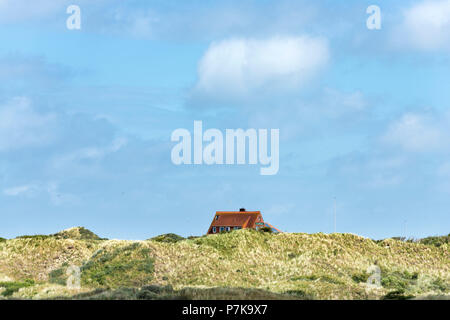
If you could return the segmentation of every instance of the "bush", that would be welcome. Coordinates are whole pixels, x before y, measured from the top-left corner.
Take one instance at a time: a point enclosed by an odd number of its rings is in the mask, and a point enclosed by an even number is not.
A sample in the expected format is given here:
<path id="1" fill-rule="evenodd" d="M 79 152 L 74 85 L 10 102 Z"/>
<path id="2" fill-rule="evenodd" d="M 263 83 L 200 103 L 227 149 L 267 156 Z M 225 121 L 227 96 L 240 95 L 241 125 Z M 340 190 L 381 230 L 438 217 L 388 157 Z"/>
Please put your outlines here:
<path id="1" fill-rule="evenodd" d="M 27 279 L 22 282 L 0 282 L 0 287 L 6 288 L 5 289 L 1 294 L 4 296 L 10 296 L 14 294 L 12 293 L 19 291 L 19 289 L 26 287 L 32 286 L 36 283 L 31 279 Z"/>
<path id="2" fill-rule="evenodd" d="M 109 240 L 106 238 L 101 238 L 97 235 L 91 231 L 83 227 L 76 227 L 64 230 L 50 236 L 57 238 L 55 239 L 64 239 L 83 240 Z"/>
<path id="3" fill-rule="evenodd" d="M 370 275 L 365 272 L 360 272 L 362 273 L 356 273 L 352 275 L 352 280 L 356 282 L 356 283 L 367 282 L 369 276 Z"/>
<path id="4" fill-rule="evenodd" d="M 260 232 L 264 232 L 271 233 L 273 232 L 271 228 L 267 227 L 263 227 L 259 229 Z"/>
<path id="5" fill-rule="evenodd" d="M 412 295 L 405 295 L 405 294 L 404 290 L 396 290 L 390 292 L 384 296 L 383 295 L 382 300 L 403 300 L 412 299 L 415 297 Z"/>
<path id="6" fill-rule="evenodd" d="M 284 293 L 295 297 L 295 298 L 305 300 L 312 300 L 315 298 L 310 294 L 309 294 L 302 290 L 289 290 L 284 292 Z"/>
<path id="7" fill-rule="evenodd" d="M 2 242 L 6 242 L 7 240 L 7 239 L 0 237 L 0 244 Z"/>
<path id="8" fill-rule="evenodd" d="M 51 238 L 53 236 L 45 235 L 24 235 L 16 237 L 16 239 L 30 239 L 43 240 Z"/>
<path id="9" fill-rule="evenodd" d="M 94 285 L 106 287 L 117 288 L 120 286 L 138 286 L 147 284 L 153 278 L 154 264 L 154 259 L 151 257 L 149 248 L 142 248 L 138 242 L 127 246 L 106 250 L 102 250 L 93 255 L 89 261 L 81 267 L 83 283 L 87 285 Z"/>
<path id="10" fill-rule="evenodd" d="M 420 243 L 427 245 L 432 245 L 438 247 L 439 247 L 444 244 L 449 244 L 450 242 L 450 234 L 446 236 L 435 236 L 424 238 L 419 240 L 419 244 Z"/>
<path id="11" fill-rule="evenodd" d="M 63 267 L 54 270 L 49 273 L 49 282 L 52 283 L 56 284 L 65 285 L 67 280 L 67 277 L 65 273 L 65 268 Z"/>
<path id="12" fill-rule="evenodd" d="M 418 277 L 418 273 L 412 273 L 412 274 L 407 271 L 401 272 L 396 271 L 388 273 L 383 272 L 381 283 L 383 287 L 393 289 L 401 290 L 405 290 L 409 287 L 414 285 L 417 281 Z"/>
<path id="13" fill-rule="evenodd" d="M 440 278 L 436 278 L 432 283 L 433 288 L 437 290 L 439 290 L 443 292 L 447 292 L 450 291 L 450 284 L 444 281 Z"/>
<path id="14" fill-rule="evenodd" d="M 159 242 L 174 243 L 184 240 L 185 238 L 176 234 L 172 233 L 167 233 L 169 234 L 164 234 L 154 237 L 148 240 L 151 240 Z"/>

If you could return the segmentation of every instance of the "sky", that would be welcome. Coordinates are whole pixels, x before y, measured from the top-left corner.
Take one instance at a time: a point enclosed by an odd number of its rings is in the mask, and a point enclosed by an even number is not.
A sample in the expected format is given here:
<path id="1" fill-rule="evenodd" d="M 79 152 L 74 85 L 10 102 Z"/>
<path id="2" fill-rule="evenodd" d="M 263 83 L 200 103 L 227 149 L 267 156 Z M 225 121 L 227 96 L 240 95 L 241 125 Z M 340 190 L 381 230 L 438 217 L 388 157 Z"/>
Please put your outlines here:
<path id="1" fill-rule="evenodd" d="M 26 234 L 47 234 L 75 226 L 84 226 L 103 237 L 123 239 L 144 239 L 171 232 L 185 236 L 205 234 L 216 211 L 260 210 L 265 220 L 287 232 L 334 232 L 334 198 L 336 202 L 336 230 L 377 239 L 395 236 L 420 237 L 449 234 L 450 225 L 450 0 L 386 1 L 290 1 L 252 0 L 203 1 L 35 0 L 0 0 L 0 237 L 11 238 Z M 275 175 L 259 175 L 259 165 L 175 165 L 171 160 L 171 133 L 180 127 L 193 131 L 194 120 L 201 120 L 205 129 L 280 129 L 279 172 Z M 381 10 L 381 29 L 368 29 L 366 22 L 370 16 L 365 9 L 376 4 Z M 80 7 L 81 29 L 68 29 L 66 21 L 72 14 L 65 12 L 70 4 Z"/>

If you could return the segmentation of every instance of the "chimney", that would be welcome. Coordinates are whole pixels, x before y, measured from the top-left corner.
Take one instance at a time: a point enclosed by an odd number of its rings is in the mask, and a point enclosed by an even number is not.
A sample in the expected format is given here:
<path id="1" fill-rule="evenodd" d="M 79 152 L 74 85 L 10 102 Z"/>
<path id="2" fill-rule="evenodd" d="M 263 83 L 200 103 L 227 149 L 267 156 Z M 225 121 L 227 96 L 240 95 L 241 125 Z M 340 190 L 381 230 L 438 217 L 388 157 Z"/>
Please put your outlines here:
<path id="1" fill-rule="evenodd" d="M 241 212 L 245 212 L 246 211 L 245 208 L 240 208 L 239 211 Z"/>

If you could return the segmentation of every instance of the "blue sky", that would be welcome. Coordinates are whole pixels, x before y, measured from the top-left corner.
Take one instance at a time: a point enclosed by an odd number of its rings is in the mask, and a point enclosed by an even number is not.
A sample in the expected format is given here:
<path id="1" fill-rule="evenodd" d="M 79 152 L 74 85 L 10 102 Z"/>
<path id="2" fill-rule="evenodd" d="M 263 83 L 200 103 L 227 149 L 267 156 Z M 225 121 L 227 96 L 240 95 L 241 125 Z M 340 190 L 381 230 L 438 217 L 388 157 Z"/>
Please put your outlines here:
<path id="1" fill-rule="evenodd" d="M 216 210 L 235 210 L 241 207 L 262 211 L 264 219 L 287 232 L 333 232 L 333 197 L 337 198 L 337 231 L 354 233 L 373 238 L 396 236 L 420 237 L 448 233 L 450 225 L 450 1 L 322 1 L 105 1 L 2 0 L 0 8 L 0 237 L 13 237 L 23 234 L 44 234 L 75 226 L 84 226 L 107 238 L 144 239 L 171 231 L 186 236 L 205 233 Z M 171 163 L 171 133 L 178 128 L 193 129 L 193 120 L 202 120 L 204 128 L 275 128 L 280 130 L 280 170 L 276 176 L 260 176 L 259 166 L 175 165 Z M 382 9 L 382 30 L 368 30 L 366 8 L 373 3 Z M 81 30 L 68 30 L 66 7 L 75 3 L 81 8 Z"/>

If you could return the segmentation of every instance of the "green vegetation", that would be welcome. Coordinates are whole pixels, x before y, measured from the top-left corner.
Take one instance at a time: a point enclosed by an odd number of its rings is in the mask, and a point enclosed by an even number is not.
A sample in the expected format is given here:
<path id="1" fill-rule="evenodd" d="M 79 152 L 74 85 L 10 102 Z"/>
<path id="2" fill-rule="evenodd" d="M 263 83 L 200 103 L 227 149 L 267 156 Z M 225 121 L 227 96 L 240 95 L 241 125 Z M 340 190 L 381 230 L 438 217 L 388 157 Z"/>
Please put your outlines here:
<path id="1" fill-rule="evenodd" d="M 400 271 L 389 272 L 387 271 L 383 272 L 382 270 L 382 275 L 381 283 L 383 287 L 390 289 L 395 289 L 399 291 L 403 291 L 417 284 L 418 276 L 418 272 L 410 273 L 408 271 L 398 272 Z"/>
<path id="2" fill-rule="evenodd" d="M 24 235 L 16 237 L 16 239 L 31 239 L 42 240 L 47 239 L 52 237 L 49 235 Z"/>
<path id="3" fill-rule="evenodd" d="M 56 269 L 54 270 L 49 273 L 49 282 L 55 284 L 65 285 L 67 280 L 67 276 L 66 273 L 68 265 L 67 263 L 64 263 L 61 268 Z"/>
<path id="4" fill-rule="evenodd" d="M 0 283 L 10 283 L 10 289 L 20 285 L 19 289 L 6 291 L 5 286 L 0 288 L 0 297 L 17 298 L 51 299 L 56 298 L 97 299 L 308 299 L 424 299 L 442 299 L 450 296 L 450 263 L 449 244 L 445 242 L 438 246 L 427 243 L 398 241 L 393 239 L 375 241 L 350 234 L 330 234 L 276 233 L 242 230 L 186 239 L 173 234 L 162 235 L 146 241 L 134 241 L 83 239 L 77 227 L 76 237 L 57 236 L 16 238 L 0 242 Z M 72 266 L 79 266 L 81 270 L 81 290 L 66 288 L 67 269 Z M 381 287 L 371 287 L 366 284 L 371 268 L 375 264 L 381 268 Z M 23 286 L 27 279 L 32 279 L 34 284 Z"/>
<path id="5" fill-rule="evenodd" d="M 64 230 L 55 234 L 51 235 L 52 236 L 58 239 L 64 239 L 83 240 L 108 240 L 105 238 L 101 238 L 97 235 L 91 231 L 83 227 L 74 227 L 76 228 L 72 228 Z"/>
<path id="6" fill-rule="evenodd" d="M 18 291 L 22 288 L 27 287 L 33 286 L 35 284 L 34 280 L 28 279 L 25 280 L 20 282 L 0 282 L 0 288 L 4 288 L 4 290 L 0 294 L 6 297 L 10 296 L 14 293 Z"/>
<path id="7" fill-rule="evenodd" d="M 359 272 L 352 275 L 351 279 L 357 283 L 366 283 L 370 275 L 367 272 L 363 271 L 364 272 Z"/>
<path id="8" fill-rule="evenodd" d="M 133 243 L 123 247 L 102 248 L 98 251 L 81 267 L 83 284 L 90 286 L 96 286 L 112 288 L 117 288 L 121 286 L 141 286 L 150 282 L 153 277 L 154 265 L 154 259 L 152 258 L 150 249 L 142 247 L 141 243 Z"/>
<path id="9" fill-rule="evenodd" d="M 403 237 L 392 237 L 391 239 L 399 241 L 407 242 L 412 243 L 420 243 L 425 245 L 429 245 L 439 247 L 442 245 L 446 244 L 450 244 L 450 233 L 449 235 L 439 236 L 433 236 L 420 239 L 409 238 Z M 377 240 L 378 242 L 384 240 Z"/>
<path id="10" fill-rule="evenodd" d="M 434 236 L 421 239 L 419 242 L 426 245 L 432 245 L 438 247 L 439 247 L 445 244 L 450 244 L 450 234 L 446 236 Z"/>
<path id="11" fill-rule="evenodd" d="M 412 295 L 405 295 L 405 291 L 401 289 L 398 290 L 392 291 L 389 292 L 389 293 L 382 297 L 382 300 L 406 300 L 416 298 Z"/>
<path id="12" fill-rule="evenodd" d="M 184 240 L 186 238 L 183 238 L 183 237 L 173 233 L 167 233 L 169 234 L 165 234 L 154 237 L 148 240 L 151 240 L 159 242 L 174 243 Z"/>
<path id="13" fill-rule="evenodd" d="M 311 299 L 311 296 L 307 295 L 301 291 L 294 291 L 283 293 L 275 293 L 265 290 L 258 289 L 238 288 L 183 288 L 175 291 L 171 285 L 164 286 L 150 285 L 139 288 L 131 287 L 123 287 L 116 289 L 97 289 L 87 292 L 79 294 L 73 296 L 72 299 L 89 300 L 181 300 L 228 300 L 232 299 L 249 300 L 272 300 L 281 299 L 285 300 L 300 299 Z M 55 297 L 58 299 L 63 299 L 66 297 Z"/>
<path id="14" fill-rule="evenodd" d="M 7 239 L 0 237 L 0 243 L 3 242 L 5 242 Z"/>

